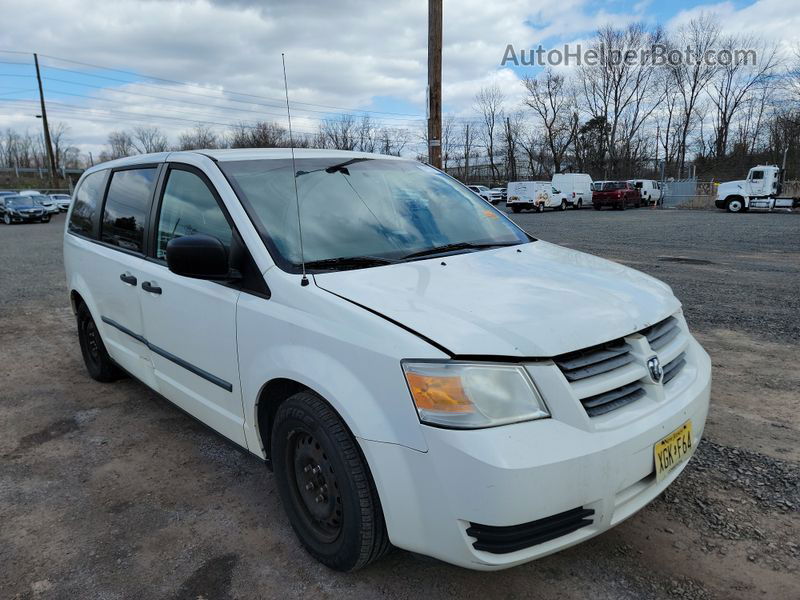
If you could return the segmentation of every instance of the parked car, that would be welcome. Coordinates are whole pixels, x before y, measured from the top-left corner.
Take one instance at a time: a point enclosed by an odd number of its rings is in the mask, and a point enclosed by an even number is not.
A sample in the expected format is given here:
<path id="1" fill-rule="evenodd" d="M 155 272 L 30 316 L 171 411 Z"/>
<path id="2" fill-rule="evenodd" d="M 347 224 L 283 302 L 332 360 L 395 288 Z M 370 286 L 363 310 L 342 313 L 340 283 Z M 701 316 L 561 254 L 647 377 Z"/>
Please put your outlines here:
<path id="1" fill-rule="evenodd" d="M 488 187 L 479 185 L 469 185 L 468 188 L 472 191 L 480 196 L 485 200 L 490 203 L 494 205 L 498 204 L 501 200 L 502 197 L 500 191 L 490 190 Z"/>
<path id="2" fill-rule="evenodd" d="M 624 210 L 629 207 L 640 207 L 642 204 L 642 199 L 638 189 L 634 188 L 628 181 L 603 181 L 594 183 L 593 200 L 594 209 L 600 210 L 604 207 L 609 207 Z"/>
<path id="3" fill-rule="evenodd" d="M 501 197 L 501 201 L 506 201 L 507 199 L 507 188 L 505 187 L 500 187 L 498 188 L 493 188 L 489 191 L 495 192 L 499 192 Z"/>
<path id="4" fill-rule="evenodd" d="M 25 196 L 32 198 L 34 202 L 40 206 L 42 206 L 49 215 L 58 214 L 60 211 L 59 207 L 56 201 L 51 198 L 52 197 L 45 195 L 39 194 L 37 195 L 33 195 Z"/>
<path id="5" fill-rule="evenodd" d="M 4 223 L 7 225 L 14 223 L 39 221 L 40 222 L 49 222 L 50 216 L 43 207 L 36 202 L 32 196 L 8 195 L 0 196 L 0 214 Z"/>
<path id="6" fill-rule="evenodd" d="M 547 181 L 528 181 L 524 182 L 511 182 L 508 187 L 509 193 L 506 207 L 510 207 L 514 213 L 518 213 L 523 210 L 529 209 L 541 212 L 546 208 L 560 208 L 565 207 L 565 203 L 553 193 L 551 182 Z"/>
<path id="7" fill-rule="evenodd" d="M 67 194 L 50 194 L 50 198 L 52 198 L 56 203 L 60 211 L 65 212 L 68 210 L 71 203 L 71 196 Z"/>
<path id="8" fill-rule="evenodd" d="M 553 174 L 552 182 L 553 192 L 556 196 L 555 202 L 564 210 L 569 206 L 576 208 L 581 208 L 584 206 L 591 206 L 593 201 L 592 188 L 592 178 L 587 174 L 575 173 Z"/>
<path id="9" fill-rule="evenodd" d="M 274 481 L 295 533 L 311 554 L 333 569 L 354 570 L 383 555 L 393 545 L 472 569 L 498 570 L 541 557 L 600 534 L 646 506 L 677 478 L 700 441 L 709 405 L 711 360 L 690 333 L 678 302 L 668 285 L 621 264 L 531 238 L 502 213 L 435 168 L 398 157 L 320 150 L 250 149 L 138 155 L 92 167 L 80 179 L 64 235 L 65 279 L 77 320 L 80 348 L 90 376 L 105 383 L 126 372 L 274 468 Z"/>
<path id="10" fill-rule="evenodd" d="M 641 195 L 643 204 L 647 206 L 652 205 L 659 206 L 662 202 L 662 195 L 661 182 L 653 180 L 635 179 L 628 182 L 638 189 Z"/>
<path id="11" fill-rule="evenodd" d="M 0 190 L 0 196 L 11 196 L 18 195 L 18 191 L 8 190 Z"/>
<path id="12" fill-rule="evenodd" d="M 22 190 L 18 192 L 18 195 L 27 196 L 35 196 L 43 194 L 40 191 L 31 189 L 26 189 L 28 190 Z"/>

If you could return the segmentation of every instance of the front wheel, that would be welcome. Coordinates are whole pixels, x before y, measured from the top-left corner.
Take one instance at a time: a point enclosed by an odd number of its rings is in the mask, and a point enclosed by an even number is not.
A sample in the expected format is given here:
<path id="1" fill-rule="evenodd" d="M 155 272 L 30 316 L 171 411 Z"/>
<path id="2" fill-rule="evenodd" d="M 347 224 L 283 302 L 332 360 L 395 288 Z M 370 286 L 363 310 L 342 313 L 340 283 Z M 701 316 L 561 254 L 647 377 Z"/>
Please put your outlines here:
<path id="1" fill-rule="evenodd" d="M 352 571 L 363 567 L 385 554 L 390 547 L 381 506 L 368 466 L 354 438 L 344 423 L 328 403 L 312 392 L 298 392 L 279 406 L 272 429 L 271 450 L 277 486 L 290 522 L 301 543 L 311 555 L 330 568 L 341 571 Z"/>
<path id="2" fill-rule="evenodd" d="M 599 211 L 602 208 L 600 204 L 597 204 L 593 203 L 593 205 L 592 205 L 594 209 Z"/>
<path id="3" fill-rule="evenodd" d="M 744 211 L 744 203 L 741 198 L 735 197 L 728 201 L 726 205 L 727 211 L 733 213 L 738 213 Z"/>
<path id="4" fill-rule="evenodd" d="M 50 215 L 49 215 L 42 217 L 41 222 L 43 223 L 47 223 L 49 222 L 51 218 Z"/>
<path id="5" fill-rule="evenodd" d="M 522 207 L 518 206 L 512 206 L 512 212 L 515 213 L 520 213 L 522 209 Z"/>
<path id="6" fill-rule="evenodd" d="M 12 223 L 12 221 L 8 213 L 6 213 L 3 218 L 3 220 L 4 224 L 9 225 L 13 224 Z"/>
<path id="7" fill-rule="evenodd" d="M 566 200 L 562 199 L 561 203 L 559 207 L 559 210 L 564 211 L 567 209 L 567 204 Z"/>
<path id="8" fill-rule="evenodd" d="M 544 205 L 545 204 L 541 203 L 537 205 L 536 206 L 536 212 L 541 213 L 544 211 Z"/>

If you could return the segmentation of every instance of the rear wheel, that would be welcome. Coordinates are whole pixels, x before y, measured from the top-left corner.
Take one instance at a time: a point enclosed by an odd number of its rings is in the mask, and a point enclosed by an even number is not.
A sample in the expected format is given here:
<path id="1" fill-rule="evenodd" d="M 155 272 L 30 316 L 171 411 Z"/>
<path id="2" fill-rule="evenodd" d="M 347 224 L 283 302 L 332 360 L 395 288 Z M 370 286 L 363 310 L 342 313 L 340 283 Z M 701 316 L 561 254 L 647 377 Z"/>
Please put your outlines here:
<path id="1" fill-rule="evenodd" d="M 116 380 L 123 374 L 112 360 L 107 352 L 94 320 L 87 306 L 82 302 L 79 306 L 77 312 L 77 322 L 80 347 L 87 370 L 92 378 L 101 382 L 110 382 Z"/>
<path id="2" fill-rule="evenodd" d="M 523 207 L 517 206 L 512 206 L 512 209 L 513 213 L 517 213 L 521 212 L 522 208 Z"/>
<path id="3" fill-rule="evenodd" d="M 271 447 L 275 475 L 282 501 L 294 531 L 307 551 L 328 567 L 341 571 L 352 571 L 363 567 L 385 554 L 390 548 L 381 506 L 368 466 L 354 438 L 344 423 L 328 403 L 312 392 L 300 392 L 286 400 L 278 409 L 272 430 Z"/>
<path id="4" fill-rule="evenodd" d="M 545 204 L 541 203 L 537 205 L 536 206 L 536 212 L 541 213 L 544 211 L 544 205 Z"/>
<path id="5" fill-rule="evenodd" d="M 48 223 L 49 222 L 51 218 L 50 215 L 45 215 L 47 216 L 42 217 L 41 221 L 44 223 Z"/>
<path id="6" fill-rule="evenodd" d="M 575 206 L 576 209 L 580 209 L 583 207 L 583 203 L 581 198 L 579 198 Z"/>

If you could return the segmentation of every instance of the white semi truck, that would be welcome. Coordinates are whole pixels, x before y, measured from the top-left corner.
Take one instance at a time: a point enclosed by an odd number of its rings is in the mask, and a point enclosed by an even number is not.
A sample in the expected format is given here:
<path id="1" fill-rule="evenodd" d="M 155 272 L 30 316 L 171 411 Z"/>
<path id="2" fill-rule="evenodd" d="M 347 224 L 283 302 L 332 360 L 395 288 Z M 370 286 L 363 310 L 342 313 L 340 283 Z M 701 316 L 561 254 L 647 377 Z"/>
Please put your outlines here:
<path id="1" fill-rule="evenodd" d="M 719 184 L 715 202 L 716 207 L 735 213 L 746 211 L 750 209 L 761 209 L 770 210 L 778 208 L 790 209 L 800 207 L 800 198 L 786 197 L 781 197 L 782 187 L 782 170 L 774 165 L 759 165 L 750 169 L 746 180 L 732 181 Z"/>

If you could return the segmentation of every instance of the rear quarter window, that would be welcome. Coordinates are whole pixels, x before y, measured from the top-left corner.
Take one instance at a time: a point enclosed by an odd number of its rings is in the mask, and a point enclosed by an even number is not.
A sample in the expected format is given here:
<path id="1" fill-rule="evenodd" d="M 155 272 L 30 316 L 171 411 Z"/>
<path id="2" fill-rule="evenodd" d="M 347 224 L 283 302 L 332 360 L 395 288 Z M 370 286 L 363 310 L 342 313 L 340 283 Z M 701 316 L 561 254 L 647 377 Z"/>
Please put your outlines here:
<path id="1" fill-rule="evenodd" d="M 90 237 L 94 236 L 94 223 L 103 194 L 106 177 L 106 171 L 97 171 L 86 176 L 75 194 L 75 199 L 68 227 L 70 232 Z"/>

